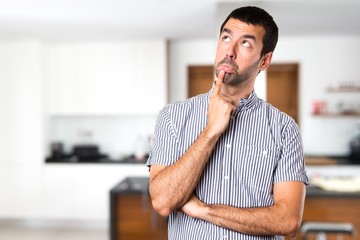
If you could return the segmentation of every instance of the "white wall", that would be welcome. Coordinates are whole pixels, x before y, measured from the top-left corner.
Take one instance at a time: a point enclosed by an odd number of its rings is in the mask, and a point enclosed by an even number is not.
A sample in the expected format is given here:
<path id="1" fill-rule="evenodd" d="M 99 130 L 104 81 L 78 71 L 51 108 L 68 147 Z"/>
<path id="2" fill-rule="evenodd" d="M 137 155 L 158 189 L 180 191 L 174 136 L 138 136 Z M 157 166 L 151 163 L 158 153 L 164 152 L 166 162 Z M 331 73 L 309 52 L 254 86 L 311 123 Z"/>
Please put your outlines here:
<path id="1" fill-rule="evenodd" d="M 273 58 L 273 63 L 288 62 L 296 62 L 300 64 L 300 122 L 304 145 L 305 152 L 310 155 L 346 155 L 349 151 L 348 145 L 350 140 L 353 136 L 354 130 L 360 123 L 359 117 L 327 118 L 315 117 L 311 115 L 312 110 L 311 108 L 314 100 L 325 100 L 328 104 L 330 110 L 335 109 L 337 102 L 342 100 L 355 102 L 360 105 L 360 93 L 349 93 L 343 94 L 326 92 L 326 88 L 338 83 L 353 81 L 360 84 L 360 70 L 359 66 L 360 42 L 360 36 L 348 37 L 337 37 L 325 36 L 323 37 L 305 37 L 281 38 Z"/>
<path id="2" fill-rule="evenodd" d="M 171 41 L 169 47 L 169 98 L 170 102 L 173 102 L 186 99 L 187 97 L 187 67 L 190 65 L 212 65 L 214 62 L 216 50 L 216 41 L 213 39 L 200 39 L 198 40 Z"/>
<path id="3" fill-rule="evenodd" d="M 73 125 L 65 126 L 56 122 L 54 132 L 48 137 L 46 131 L 46 114 L 44 106 L 46 102 L 44 95 L 44 83 L 45 79 L 44 74 L 44 48 L 45 43 L 39 40 L 15 40 L 10 41 L 0 41 L 0 195 L 0 218 L 11 219 L 66 220 L 98 221 L 107 222 L 109 218 L 109 190 L 126 176 L 148 176 L 148 168 L 143 164 L 139 165 L 101 164 L 45 164 L 45 154 L 48 147 L 47 136 L 50 140 L 62 135 L 55 132 L 75 129 Z M 141 120 L 133 121 L 127 118 L 127 131 L 119 132 L 122 127 L 112 129 L 115 133 L 124 134 L 120 137 L 113 139 L 112 145 L 122 145 L 119 139 L 129 144 L 121 149 L 127 149 L 134 141 L 136 133 L 130 131 L 140 125 L 139 131 L 149 132 L 153 127 L 154 118 L 148 117 L 142 122 Z M 98 127 L 98 121 L 76 119 L 85 127 Z M 119 123 L 118 119 L 110 120 L 106 118 L 101 131 Z M 129 134 L 135 134 L 128 137 Z"/>
<path id="4" fill-rule="evenodd" d="M 311 108 L 313 100 L 323 99 L 328 101 L 329 108 L 334 108 L 334 106 L 339 99 L 349 98 L 350 101 L 357 101 L 360 105 L 359 94 L 345 94 L 339 95 L 326 93 L 325 89 L 331 85 L 344 81 L 360 81 L 360 70 L 358 57 L 360 53 L 360 36 L 350 37 L 325 37 L 280 37 L 278 45 L 273 58 L 273 63 L 281 63 L 288 62 L 300 64 L 300 125 L 303 138 L 305 153 L 309 155 L 345 155 L 349 153 L 348 144 L 356 126 L 360 124 L 359 118 L 316 118 L 311 115 Z M 170 47 L 170 84 L 170 101 L 175 101 L 185 99 L 187 90 L 187 66 L 192 65 L 213 64 L 215 56 L 216 44 L 216 38 L 190 41 L 179 41 L 171 42 Z M 265 98 L 264 90 L 266 84 L 261 75 L 260 82 L 255 88 L 260 98 Z"/>

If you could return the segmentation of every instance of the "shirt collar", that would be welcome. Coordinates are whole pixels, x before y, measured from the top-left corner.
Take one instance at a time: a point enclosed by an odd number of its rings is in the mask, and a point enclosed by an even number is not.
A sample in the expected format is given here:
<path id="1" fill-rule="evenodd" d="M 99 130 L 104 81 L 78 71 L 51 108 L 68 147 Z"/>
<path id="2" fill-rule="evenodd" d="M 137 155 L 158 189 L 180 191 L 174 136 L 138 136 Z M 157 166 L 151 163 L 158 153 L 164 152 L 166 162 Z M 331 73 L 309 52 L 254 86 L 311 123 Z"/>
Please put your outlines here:
<path id="1" fill-rule="evenodd" d="M 239 108 L 242 109 L 248 109 L 252 107 L 256 104 L 257 101 L 258 103 L 258 98 L 255 92 L 253 90 L 247 99 L 242 98 L 239 100 L 240 104 Z"/>
<path id="2" fill-rule="evenodd" d="M 240 106 L 236 109 L 239 110 L 244 110 L 248 109 L 252 107 L 257 103 L 259 99 L 254 91 L 252 91 L 248 98 L 242 98 L 239 100 L 240 104 Z M 212 87 L 209 92 L 209 97 L 210 97 L 213 91 L 215 84 L 214 82 L 212 86 Z"/>

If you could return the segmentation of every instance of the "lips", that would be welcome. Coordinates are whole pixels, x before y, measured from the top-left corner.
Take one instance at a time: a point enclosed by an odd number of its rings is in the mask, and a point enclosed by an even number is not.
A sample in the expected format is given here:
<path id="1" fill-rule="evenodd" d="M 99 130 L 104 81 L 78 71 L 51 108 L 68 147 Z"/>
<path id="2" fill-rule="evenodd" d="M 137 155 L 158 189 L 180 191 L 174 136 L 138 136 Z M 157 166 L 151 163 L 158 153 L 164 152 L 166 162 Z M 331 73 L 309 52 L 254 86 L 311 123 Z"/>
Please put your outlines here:
<path id="1" fill-rule="evenodd" d="M 226 73 L 233 73 L 235 72 L 234 68 L 231 67 L 227 65 L 222 65 L 218 67 L 219 72 L 220 71 L 222 70 Z"/>

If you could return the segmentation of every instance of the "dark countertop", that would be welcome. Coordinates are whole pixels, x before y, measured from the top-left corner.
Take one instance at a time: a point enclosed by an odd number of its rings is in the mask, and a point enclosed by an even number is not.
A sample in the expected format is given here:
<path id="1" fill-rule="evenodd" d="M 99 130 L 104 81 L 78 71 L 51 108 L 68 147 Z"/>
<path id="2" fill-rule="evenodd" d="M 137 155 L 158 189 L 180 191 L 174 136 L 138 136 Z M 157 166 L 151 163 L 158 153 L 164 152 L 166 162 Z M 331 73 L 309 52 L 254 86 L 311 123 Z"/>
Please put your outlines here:
<path id="1" fill-rule="evenodd" d="M 110 192 L 111 195 L 124 194 L 139 194 L 148 193 L 149 179 L 148 177 L 127 177 L 112 188 Z"/>
<path id="2" fill-rule="evenodd" d="M 81 164 L 85 163 L 106 164 L 141 164 L 145 165 L 146 163 L 147 157 L 141 160 L 138 160 L 132 155 L 119 159 L 113 159 L 105 157 L 104 158 L 88 159 L 80 159 L 75 156 L 71 156 L 62 158 L 60 159 L 46 158 L 45 162 L 47 163 L 51 163 L 72 164 Z"/>
<path id="3" fill-rule="evenodd" d="M 148 177 L 128 177 L 116 185 L 112 188 L 110 193 L 115 195 L 120 194 L 131 194 L 148 193 L 149 179 Z M 360 198 L 360 192 L 343 192 L 327 191 L 314 186 L 308 186 L 306 194 L 307 197 L 321 197 L 336 198 L 345 197 L 356 198 Z"/>
<path id="4" fill-rule="evenodd" d="M 324 190 L 318 187 L 312 186 L 308 186 L 306 192 L 306 196 L 309 197 L 319 197 L 338 198 L 360 198 L 360 192 L 342 192 L 330 191 Z"/>

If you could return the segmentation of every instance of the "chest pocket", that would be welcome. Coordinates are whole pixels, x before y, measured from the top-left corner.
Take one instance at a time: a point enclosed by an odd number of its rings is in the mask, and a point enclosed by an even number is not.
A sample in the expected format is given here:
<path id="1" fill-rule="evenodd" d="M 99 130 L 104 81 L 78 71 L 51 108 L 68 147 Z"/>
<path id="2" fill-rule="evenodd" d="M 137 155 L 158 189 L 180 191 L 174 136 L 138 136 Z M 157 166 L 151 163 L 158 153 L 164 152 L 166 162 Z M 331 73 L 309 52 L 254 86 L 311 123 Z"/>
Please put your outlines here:
<path id="1" fill-rule="evenodd" d="M 241 182 L 251 188 L 255 191 L 264 191 L 268 193 L 272 191 L 273 179 L 275 169 L 276 169 L 279 156 L 279 151 L 275 148 L 264 148 L 256 146 L 248 146 L 244 149 L 238 153 L 239 158 L 238 159 L 236 168 L 241 179 Z"/>

